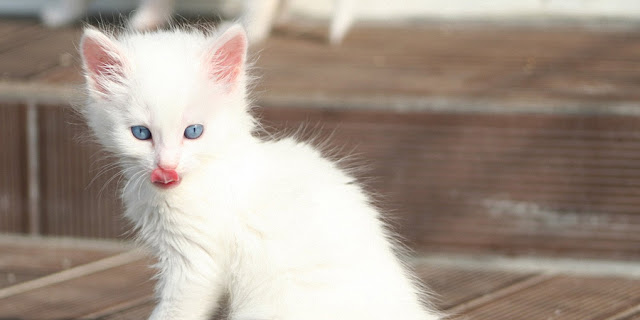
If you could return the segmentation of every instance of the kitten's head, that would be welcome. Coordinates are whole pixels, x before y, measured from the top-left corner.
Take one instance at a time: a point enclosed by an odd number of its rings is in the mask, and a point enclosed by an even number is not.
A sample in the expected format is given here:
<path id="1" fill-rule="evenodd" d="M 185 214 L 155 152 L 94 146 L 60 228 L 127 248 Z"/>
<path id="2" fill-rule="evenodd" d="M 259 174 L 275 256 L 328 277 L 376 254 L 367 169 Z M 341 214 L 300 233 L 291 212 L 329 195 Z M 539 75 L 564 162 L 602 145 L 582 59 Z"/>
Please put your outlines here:
<path id="1" fill-rule="evenodd" d="M 253 126 L 253 120 L 247 111 L 246 88 L 246 61 L 247 43 L 245 31 L 237 25 L 215 35 L 193 30 L 176 30 L 151 33 L 135 33 L 116 36 L 108 35 L 95 29 L 86 29 L 81 41 L 80 48 L 86 78 L 89 101 L 83 111 L 90 127 L 102 145 L 118 156 L 129 178 L 144 177 L 162 190 L 178 185 L 183 177 L 194 171 L 202 163 L 221 156 L 239 146 L 250 137 Z"/>

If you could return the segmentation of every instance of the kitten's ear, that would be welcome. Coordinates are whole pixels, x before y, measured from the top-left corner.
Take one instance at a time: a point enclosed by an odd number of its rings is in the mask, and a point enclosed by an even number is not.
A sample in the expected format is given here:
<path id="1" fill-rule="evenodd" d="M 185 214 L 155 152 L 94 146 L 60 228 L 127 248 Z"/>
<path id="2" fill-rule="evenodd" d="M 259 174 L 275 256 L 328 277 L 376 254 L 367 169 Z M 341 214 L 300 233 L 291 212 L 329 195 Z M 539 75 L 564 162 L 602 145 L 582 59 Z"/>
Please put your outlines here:
<path id="1" fill-rule="evenodd" d="M 101 32 L 95 29 L 89 28 L 85 30 L 80 43 L 80 49 L 84 68 L 89 86 L 93 89 L 104 94 L 109 94 L 108 89 L 110 84 L 120 82 L 124 75 L 125 67 L 124 57 L 117 43 Z"/>
<path id="2" fill-rule="evenodd" d="M 239 25 L 234 25 L 221 35 L 211 47 L 206 57 L 206 63 L 209 79 L 222 84 L 227 85 L 231 91 L 236 85 L 242 77 L 244 70 L 248 44 L 246 34 L 243 28 Z"/>

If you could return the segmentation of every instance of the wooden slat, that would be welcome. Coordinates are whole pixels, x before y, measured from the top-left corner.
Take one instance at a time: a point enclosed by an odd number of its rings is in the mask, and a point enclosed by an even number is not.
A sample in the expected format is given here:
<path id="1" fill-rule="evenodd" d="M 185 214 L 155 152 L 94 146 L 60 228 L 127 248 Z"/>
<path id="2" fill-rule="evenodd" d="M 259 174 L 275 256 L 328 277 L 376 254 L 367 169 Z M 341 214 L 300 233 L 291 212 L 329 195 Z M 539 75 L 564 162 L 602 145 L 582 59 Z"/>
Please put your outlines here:
<path id="1" fill-rule="evenodd" d="M 261 52 L 258 67 L 266 73 L 259 87 L 269 94 L 373 95 L 398 94 L 423 96 L 480 97 L 541 101 L 551 99 L 578 99 L 636 100 L 640 97 L 634 88 L 638 81 L 634 71 L 639 64 L 640 40 L 636 32 L 596 32 L 572 28 L 538 29 L 516 28 L 448 26 L 415 26 L 411 27 L 354 28 L 342 46 L 335 48 L 328 47 L 321 42 L 294 36 L 296 25 L 287 28 L 288 35 L 271 37 Z"/>
<path id="2" fill-rule="evenodd" d="M 344 152 L 355 150 L 358 157 L 366 160 L 370 170 L 363 174 L 364 178 L 375 177 L 367 184 L 383 197 L 382 206 L 394 212 L 397 229 L 418 248 L 429 250 L 476 250 L 563 255 L 638 258 L 640 254 L 640 217 L 637 213 L 638 199 L 635 195 L 640 175 L 640 169 L 637 165 L 640 121 L 633 117 L 608 117 L 544 115 L 494 115 L 427 113 L 394 114 L 388 112 L 322 109 L 291 109 L 266 106 L 259 113 L 266 123 L 272 127 L 294 130 L 306 122 L 311 124 L 306 136 L 332 137 L 328 148 L 345 145 Z"/>
<path id="3" fill-rule="evenodd" d="M 0 232 L 10 232 L 15 233 L 26 232 L 27 220 L 27 212 L 26 167 L 26 131 L 23 125 L 25 118 L 25 111 L 23 105 L 8 105 L 0 103 L 0 215 Z"/>
<path id="4" fill-rule="evenodd" d="M 80 31 L 73 29 L 64 29 L 55 31 L 49 31 L 43 36 L 24 45 L 13 48 L 4 52 L 0 53 L 0 70 L 4 78 L 23 81 L 30 77 L 59 65 L 66 56 L 75 51 L 74 42 L 79 40 Z"/>
<path id="5" fill-rule="evenodd" d="M 21 246 L 17 247 L 3 242 L 0 246 L 0 271 L 15 271 L 36 273 L 42 275 L 59 271 L 100 259 L 118 253 L 118 251 L 99 249 L 68 248 L 57 246 Z"/>
<path id="6" fill-rule="evenodd" d="M 469 311 L 455 319 L 489 319 L 494 320 L 505 319 L 557 319 L 570 320 L 603 319 L 635 305 L 640 302 L 640 280 L 633 280 L 621 278 L 612 278 L 557 276 L 550 280 L 487 303 Z"/>
<path id="7" fill-rule="evenodd" d="M 6 287 L 14 285 L 23 282 L 35 279 L 43 275 L 39 273 L 19 272 L 8 272 L 0 271 L 0 289 Z"/>
<path id="8" fill-rule="evenodd" d="M 637 258 L 640 254 L 640 217 L 637 213 L 638 199 L 635 195 L 640 179 L 640 152 L 639 119 L 632 117 L 608 117 L 544 115 L 493 115 L 430 113 L 402 114 L 374 111 L 280 108 L 266 105 L 260 113 L 265 123 L 278 131 L 295 130 L 305 123 L 311 124 L 304 136 L 332 137 L 327 146 L 343 147 L 343 154 L 354 150 L 371 170 L 364 173 L 368 186 L 384 197 L 383 207 L 394 212 L 398 222 L 395 227 L 418 249 L 484 250 L 514 253 L 563 254 L 582 257 Z M 44 232 L 54 235 L 104 237 L 116 237 L 125 233 L 126 227 L 120 216 L 121 206 L 117 199 L 117 177 L 114 170 L 90 183 L 104 162 L 92 163 L 97 158 L 90 156 L 98 149 L 92 144 L 77 144 L 76 137 L 89 134 L 67 108 L 45 107 L 41 109 L 42 145 Z"/>
<path id="9" fill-rule="evenodd" d="M 108 307 L 104 309 L 95 310 L 90 313 L 77 317 L 80 319 L 110 319 L 127 317 L 130 318 L 138 315 L 140 319 L 144 318 L 144 319 L 148 318 L 150 312 L 156 304 L 154 295 L 150 292 L 148 295 L 144 295 L 140 297 L 114 305 Z"/>
<path id="10" fill-rule="evenodd" d="M 606 319 L 607 320 L 640 320 L 640 303 L 637 304 L 637 305 L 621 312 Z"/>
<path id="11" fill-rule="evenodd" d="M 452 265 L 451 261 L 447 264 L 418 260 L 415 269 L 419 277 L 435 295 L 430 300 L 452 319 L 483 319 L 502 320 L 521 319 L 596 320 L 636 320 L 640 309 L 640 280 L 636 278 L 588 275 L 554 274 L 552 263 L 544 274 L 537 271 L 523 272 L 513 269 L 490 270 L 477 264 Z M 0 300 L 0 319 L 100 319 L 107 320 L 146 319 L 154 306 L 151 261 L 138 253 L 130 251 L 118 255 L 80 265 L 68 270 L 45 277 L 31 280 L 32 284 L 8 294 L 6 289 L 0 291 L 6 298 Z M 79 255 L 88 248 L 108 254 L 113 253 L 114 247 L 55 245 L 62 250 L 78 250 Z M 26 246 L 23 242 L 3 244 L 2 251 L 17 252 L 21 249 L 37 247 L 37 240 Z M 38 258 L 13 260 L 15 265 L 31 266 Z M 50 240 L 41 239 L 42 249 L 51 248 Z M 35 250 L 23 250 L 25 255 L 39 255 Z M 482 256 L 475 256 L 478 262 L 484 261 Z"/>
<path id="12" fill-rule="evenodd" d="M 2 53 L 11 49 L 22 46 L 32 41 L 34 41 L 46 36 L 45 28 L 39 25 L 36 21 L 28 20 L 14 20 L 4 20 L 0 21 L 0 57 Z"/>
<path id="13" fill-rule="evenodd" d="M 122 252 L 124 249 L 119 246 L 102 246 L 93 248 L 89 248 L 76 245 L 64 245 L 57 242 L 39 240 L 27 241 L 23 238 L 19 237 L 3 237 L 0 243 L 0 289 L 6 287 L 12 286 L 23 282 L 32 280 L 58 272 L 82 265 Z"/>
<path id="14" fill-rule="evenodd" d="M 55 67 L 40 73 L 34 77 L 34 81 L 43 82 L 49 84 L 55 84 L 64 85 L 69 83 L 76 84 L 82 83 L 85 80 L 82 76 L 80 65 L 76 62 L 78 58 L 70 54 L 66 55 L 60 66 Z M 68 63 L 72 65 L 64 65 Z"/>
<path id="15" fill-rule="evenodd" d="M 128 320 L 143 319 L 147 319 L 155 306 L 155 302 L 147 302 L 142 304 L 131 307 L 96 319 L 103 320 Z"/>
<path id="16" fill-rule="evenodd" d="M 445 311 L 453 307 L 522 281 L 531 277 L 532 273 L 513 273 L 497 271 L 477 270 L 461 269 L 438 267 L 426 264 L 423 264 L 416 267 L 417 274 L 426 286 L 434 295 L 431 299 L 437 309 Z"/>
<path id="17" fill-rule="evenodd" d="M 325 106 L 286 108 L 279 104 L 265 106 L 261 114 L 278 128 L 296 129 L 303 121 L 323 125 L 318 134 L 324 137 L 336 130 L 330 146 L 345 146 L 343 152 L 354 150 L 372 169 L 364 174 L 371 189 L 384 196 L 383 206 L 396 214 L 396 228 L 418 250 L 488 251 L 634 259 L 640 256 L 640 219 L 637 192 L 640 182 L 640 140 L 638 116 L 593 115 L 593 109 L 609 110 L 617 103 L 638 101 L 636 67 L 640 62 L 640 33 L 633 31 L 597 31 L 563 27 L 552 29 L 443 26 L 427 25 L 383 27 L 366 26 L 356 27 L 341 47 L 330 47 L 316 40 L 318 31 L 293 25 L 279 30 L 262 48 L 255 49 L 261 53 L 256 72 L 264 74 L 258 88 L 258 100 L 294 96 L 311 99 L 317 95 L 326 97 Z M 51 235 L 118 237 L 127 230 L 119 215 L 121 206 L 117 199 L 117 184 L 109 184 L 101 196 L 97 196 L 108 175 L 89 185 L 96 172 L 91 170 L 93 146 L 77 145 L 72 137 L 84 131 L 64 124 L 82 122 L 68 117 L 68 111 L 45 107 L 41 114 L 44 230 Z M 563 105 L 568 101 L 592 106 L 587 113 L 574 115 L 556 114 L 506 113 L 502 114 L 374 111 L 346 109 L 336 97 L 362 97 L 396 96 L 417 98 L 452 97 L 470 101 L 481 98 L 503 102 Z M 51 36 L 5 52 L 7 66 L 18 71 L 9 79 L 73 83 L 81 81 L 73 42 L 79 38 L 79 30 L 51 31 Z M 38 55 L 34 63 L 24 64 L 31 51 Z M 47 63 L 47 68 L 37 68 L 38 61 Z"/>
<path id="18" fill-rule="evenodd" d="M 333 47 L 297 31 L 304 27 L 293 24 L 276 33 L 262 46 L 255 49 L 257 75 L 261 76 L 257 89 L 266 98 L 277 96 L 342 96 L 373 97 L 379 96 L 448 97 L 474 99 L 484 98 L 508 101 L 547 104 L 562 101 L 600 102 L 637 101 L 640 97 L 636 89 L 640 80 L 636 71 L 640 65 L 640 34 L 633 31 L 596 31 L 592 29 L 568 28 L 541 29 L 531 28 L 503 28 L 491 26 L 457 26 L 419 25 L 405 26 L 355 27 L 341 46 Z M 71 32 L 59 39 L 35 42 L 29 48 L 43 44 L 48 47 L 43 54 L 49 56 L 64 53 L 63 60 L 74 64 L 52 69 L 33 67 L 33 61 L 43 60 L 34 58 L 30 67 L 15 59 L 18 55 L 24 58 L 26 51 L 5 55 L 3 60 L 10 61 L 6 68 L 9 78 L 20 79 L 26 74 L 37 73 L 36 80 L 56 83 L 81 82 L 75 44 L 80 34 Z"/>
<path id="19" fill-rule="evenodd" d="M 623 317 L 615 319 L 616 320 L 640 320 L 640 311 L 636 312 L 634 312 L 634 313 L 628 316 Z M 640 309 L 640 304 L 639 307 Z M 638 309 L 637 307 L 636 309 Z"/>
<path id="20" fill-rule="evenodd" d="M 152 274 L 148 267 L 149 261 L 142 260 L 131 263 L 53 285 L 29 291 L 0 300 L 0 315 L 5 318 L 14 317 L 24 319 L 70 319 L 90 313 L 94 311 L 141 297 L 149 295 L 152 291 L 153 282 L 149 280 Z"/>
<path id="21" fill-rule="evenodd" d="M 119 198 L 118 183 L 120 178 L 118 168 L 107 169 L 113 164 L 106 157 L 91 140 L 90 133 L 78 115 L 69 109 L 52 106 L 40 108 L 41 144 L 41 164 L 43 175 L 42 183 L 43 213 L 43 232 L 48 235 L 102 238 L 126 237 L 126 223 L 121 216 L 122 206 Z"/>

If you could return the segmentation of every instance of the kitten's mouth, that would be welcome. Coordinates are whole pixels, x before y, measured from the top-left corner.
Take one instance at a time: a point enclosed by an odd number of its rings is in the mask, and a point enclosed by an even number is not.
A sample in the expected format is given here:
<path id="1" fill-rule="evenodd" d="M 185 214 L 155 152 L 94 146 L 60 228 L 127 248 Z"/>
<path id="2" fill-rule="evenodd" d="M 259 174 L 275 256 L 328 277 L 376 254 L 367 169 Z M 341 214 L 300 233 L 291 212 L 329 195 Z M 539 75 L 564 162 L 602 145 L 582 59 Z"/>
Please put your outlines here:
<path id="1" fill-rule="evenodd" d="M 180 182 L 180 177 L 175 170 L 170 170 L 159 168 L 157 168 L 152 171 L 151 178 L 151 182 L 156 186 L 160 188 L 167 189 L 177 186 Z"/>

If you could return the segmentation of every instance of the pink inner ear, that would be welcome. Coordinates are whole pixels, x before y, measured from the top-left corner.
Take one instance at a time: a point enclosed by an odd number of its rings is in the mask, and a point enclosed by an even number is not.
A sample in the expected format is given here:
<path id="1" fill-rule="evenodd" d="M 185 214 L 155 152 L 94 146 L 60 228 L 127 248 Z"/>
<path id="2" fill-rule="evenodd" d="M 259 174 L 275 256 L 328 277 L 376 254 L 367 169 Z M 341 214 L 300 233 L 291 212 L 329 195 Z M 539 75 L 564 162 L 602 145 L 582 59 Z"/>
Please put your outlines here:
<path id="1" fill-rule="evenodd" d="M 82 51 L 87 70 L 94 83 L 99 91 L 106 93 L 105 82 L 110 80 L 113 81 L 122 75 L 122 62 L 113 56 L 104 45 L 91 38 L 86 38 L 82 45 Z"/>
<path id="2" fill-rule="evenodd" d="M 222 45 L 216 49 L 211 62 L 210 78 L 229 84 L 231 84 L 235 82 L 239 76 L 243 66 L 247 44 L 246 38 L 243 33 L 238 33 Z"/>

